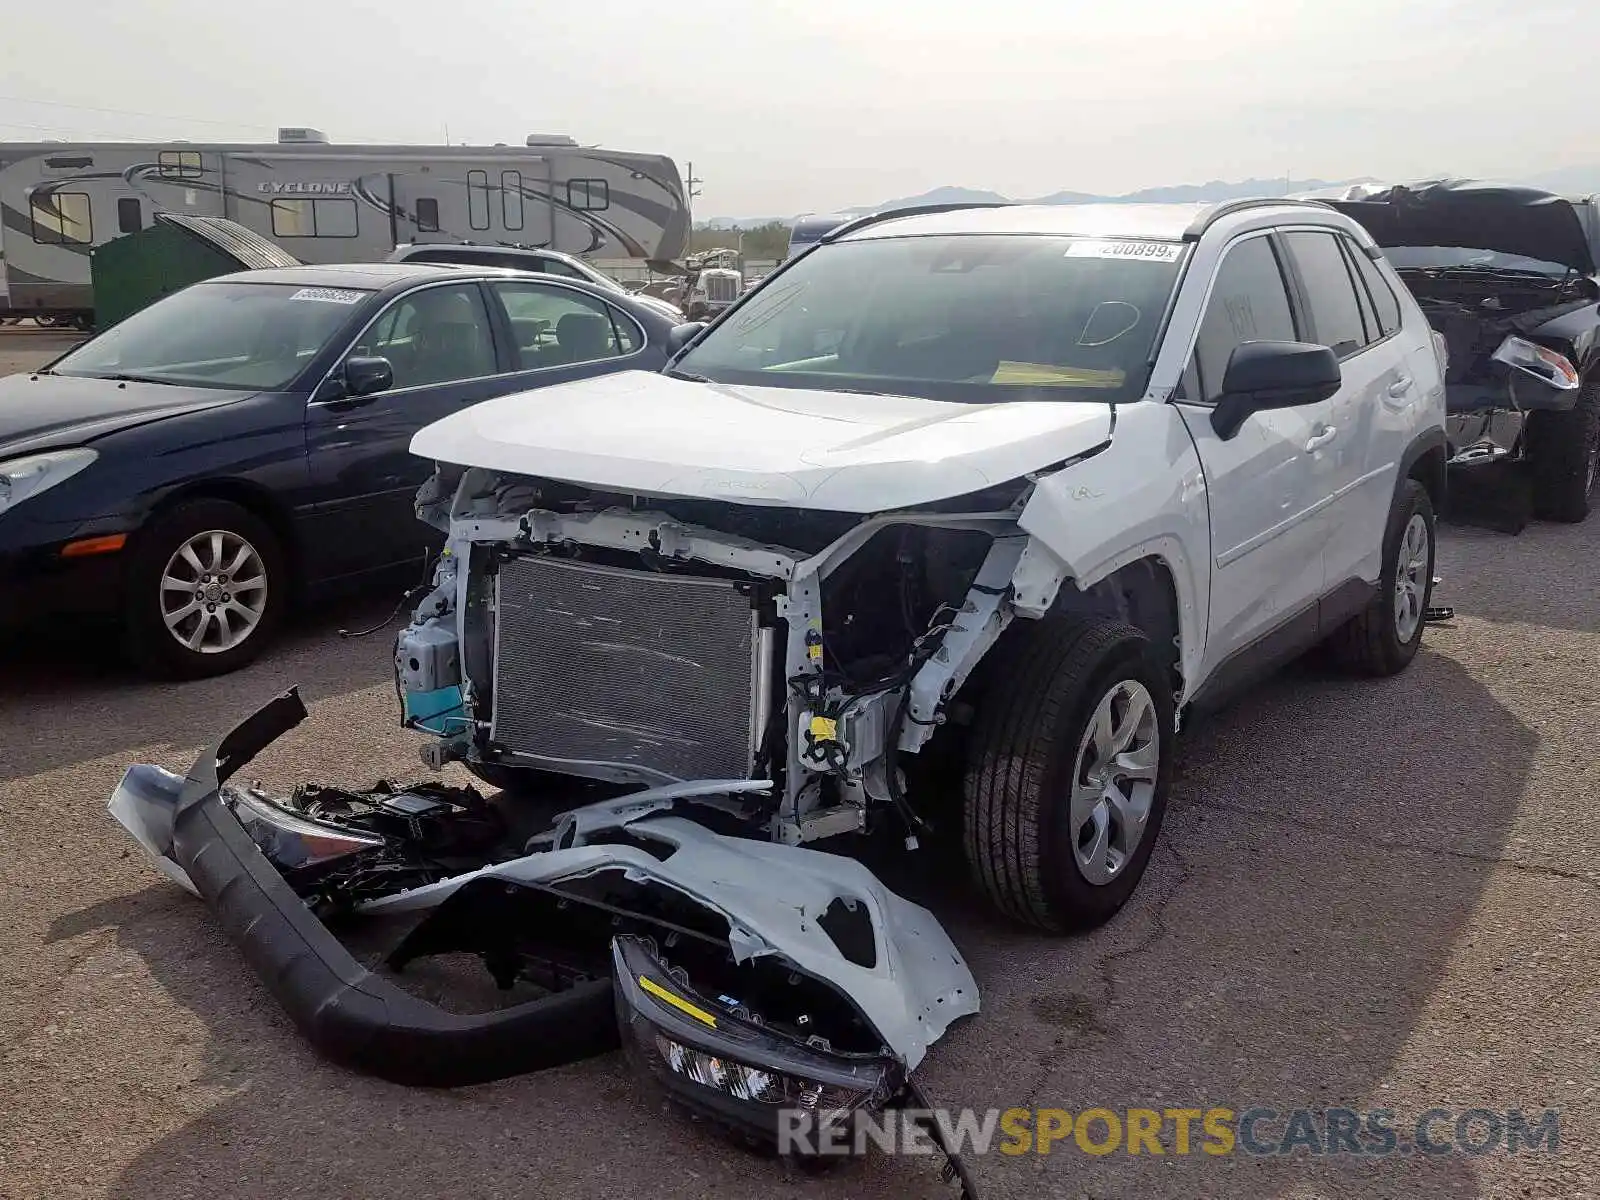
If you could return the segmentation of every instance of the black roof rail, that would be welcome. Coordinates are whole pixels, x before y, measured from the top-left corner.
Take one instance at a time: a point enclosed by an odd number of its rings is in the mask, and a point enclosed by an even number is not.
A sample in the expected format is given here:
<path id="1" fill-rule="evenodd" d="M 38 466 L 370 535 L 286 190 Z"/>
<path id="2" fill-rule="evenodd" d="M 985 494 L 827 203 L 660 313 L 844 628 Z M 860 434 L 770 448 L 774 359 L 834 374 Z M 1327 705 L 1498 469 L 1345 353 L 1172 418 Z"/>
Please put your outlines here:
<path id="1" fill-rule="evenodd" d="M 845 235 L 881 222 L 902 217 L 937 214 L 947 212 L 974 209 L 988 209 L 1014 206 L 1011 201 L 995 202 L 956 202 L 918 206 L 909 206 L 868 213 L 834 227 L 820 238 L 820 242 L 831 242 Z"/>
<path id="2" fill-rule="evenodd" d="M 1182 241 L 1198 241 L 1209 227 L 1222 217 L 1253 208 L 1277 206 L 1313 206 L 1327 208 L 1332 207 L 1317 199 L 1280 197 L 1254 197 L 1224 201 L 1203 211 L 1183 232 Z"/>

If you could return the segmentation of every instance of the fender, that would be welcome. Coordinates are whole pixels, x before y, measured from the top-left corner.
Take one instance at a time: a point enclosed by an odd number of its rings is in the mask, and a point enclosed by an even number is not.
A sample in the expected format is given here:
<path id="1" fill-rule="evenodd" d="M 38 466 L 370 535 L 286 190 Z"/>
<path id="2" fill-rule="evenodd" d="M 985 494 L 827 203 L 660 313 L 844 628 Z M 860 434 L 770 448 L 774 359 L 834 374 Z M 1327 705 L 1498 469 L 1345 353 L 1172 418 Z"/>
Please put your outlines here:
<path id="1" fill-rule="evenodd" d="M 1070 580 L 1080 589 L 1089 587 L 1129 563 L 1148 556 L 1160 560 L 1173 577 L 1179 612 L 1180 668 L 1186 679 L 1195 679 L 1202 661 L 1209 610 L 1210 520 L 1205 481 L 1197 451 L 1177 412 L 1167 403 L 1139 402 L 1117 409 L 1109 449 L 1040 479 L 1019 518 L 1019 527 L 1031 537 L 1013 576 L 1013 607 L 1023 617 L 1039 617 L 1050 608 L 1063 582 Z"/>
<path id="2" fill-rule="evenodd" d="M 1447 498 L 1448 476 L 1445 464 L 1448 454 L 1448 444 L 1445 430 L 1439 426 L 1430 426 L 1417 434 L 1407 446 L 1400 458 L 1395 487 L 1396 495 L 1405 479 L 1412 478 L 1418 463 L 1430 453 L 1438 452 L 1439 462 L 1415 476 L 1421 481 L 1428 492 L 1436 511 L 1441 510 Z"/>

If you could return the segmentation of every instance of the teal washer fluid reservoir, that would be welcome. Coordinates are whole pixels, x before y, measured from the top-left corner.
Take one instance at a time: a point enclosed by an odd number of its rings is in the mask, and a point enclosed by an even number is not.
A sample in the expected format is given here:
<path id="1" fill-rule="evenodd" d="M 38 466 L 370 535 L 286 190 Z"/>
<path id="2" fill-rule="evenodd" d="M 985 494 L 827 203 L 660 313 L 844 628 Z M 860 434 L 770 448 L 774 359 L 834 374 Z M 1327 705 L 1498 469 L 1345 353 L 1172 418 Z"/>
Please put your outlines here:
<path id="1" fill-rule="evenodd" d="M 427 691 L 404 693 L 404 715 L 406 724 L 444 737 L 461 730 L 471 722 L 466 711 L 462 689 L 459 685 Z"/>

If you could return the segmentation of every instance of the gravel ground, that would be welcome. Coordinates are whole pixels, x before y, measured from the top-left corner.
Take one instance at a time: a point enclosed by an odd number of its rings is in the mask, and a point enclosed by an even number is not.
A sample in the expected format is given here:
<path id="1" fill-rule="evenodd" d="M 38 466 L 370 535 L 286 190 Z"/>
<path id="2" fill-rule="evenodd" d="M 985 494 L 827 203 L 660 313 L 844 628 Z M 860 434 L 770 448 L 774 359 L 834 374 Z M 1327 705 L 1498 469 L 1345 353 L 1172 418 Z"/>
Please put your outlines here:
<path id="1" fill-rule="evenodd" d="M 1134 903 L 1096 935 L 1047 941 L 994 922 L 961 886 L 914 883 L 949 926 L 984 988 L 984 1011 L 936 1046 L 920 1076 L 936 1101 L 953 1106 L 1391 1108 L 1401 1126 L 1429 1108 L 1561 1109 L 1560 1151 L 1372 1159 L 1087 1155 L 1065 1142 L 1047 1156 L 985 1156 L 972 1164 L 984 1197 L 1574 1197 L 1600 1195 L 1594 1162 L 1600 1033 L 1595 1032 L 1600 789 L 1594 730 L 1600 711 L 1600 519 L 1578 528 L 1537 525 L 1518 538 L 1452 527 L 1442 541 L 1443 596 L 1458 619 L 1430 630 L 1414 669 L 1396 680 L 1356 683 L 1297 668 L 1188 734 L 1168 825 Z M 202 907 L 158 879 L 104 814 L 104 801 L 127 762 L 148 759 L 181 770 L 223 727 L 287 685 L 302 682 L 313 716 L 250 769 L 271 785 L 316 778 L 355 784 L 415 772 L 415 739 L 397 729 L 384 639 L 339 640 L 336 629 L 383 615 L 379 600 L 306 618 L 266 660 L 233 677 L 173 687 L 142 682 L 114 664 L 104 643 L 75 631 L 0 649 L 0 1031 L 0 1197 L 245 1197 L 796 1196 L 944 1196 L 930 1160 L 874 1157 L 818 1180 L 784 1173 L 666 1112 L 611 1058 L 449 1094 L 402 1089 L 330 1067 L 312 1056 Z"/>

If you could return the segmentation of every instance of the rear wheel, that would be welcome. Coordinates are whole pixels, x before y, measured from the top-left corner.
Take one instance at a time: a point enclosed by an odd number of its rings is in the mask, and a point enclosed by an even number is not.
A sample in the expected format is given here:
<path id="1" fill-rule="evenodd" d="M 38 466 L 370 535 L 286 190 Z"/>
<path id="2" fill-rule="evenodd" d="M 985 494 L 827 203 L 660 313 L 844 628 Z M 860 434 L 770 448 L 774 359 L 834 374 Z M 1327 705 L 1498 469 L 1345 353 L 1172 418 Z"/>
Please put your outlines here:
<path id="1" fill-rule="evenodd" d="M 1014 919 L 1057 933 L 1102 925 L 1122 907 L 1141 879 L 1163 820 L 1172 770 L 1173 703 L 1171 685 L 1143 633 L 1130 625 L 1054 614 L 1017 633 L 978 712 L 965 779 L 964 838 L 969 868 L 996 907 Z"/>
<path id="2" fill-rule="evenodd" d="M 267 522 L 232 501 L 204 499 L 184 503 L 161 515 L 139 533 L 127 576 L 127 637 L 130 653 L 141 666 L 154 673 L 181 678 L 196 678 L 232 672 L 256 658 L 275 632 L 289 590 L 285 560 L 279 539 Z"/>
<path id="3" fill-rule="evenodd" d="M 1532 480 L 1535 515 L 1542 519 L 1568 523 L 1580 523 L 1588 517 L 1600 468 L 1600 379 L 1583 384 L 1573 409 L 1561 412 L 1534 412 L 1527 417 L 1527 451 Z"/>
<path id="4" fill-rule="evenodd" d="M 1386 531 L 1379 589 L 1365 610 L 1332 634 L 1325 643 L 1336 664 L 1358 674 L 1377 676 L 1394 675 L 1409 665 L 1420 647 L 1432 584 L 1436 538 L 1434 509 L 1426 489 L 1417 479 L 1403 479 Z"/>

